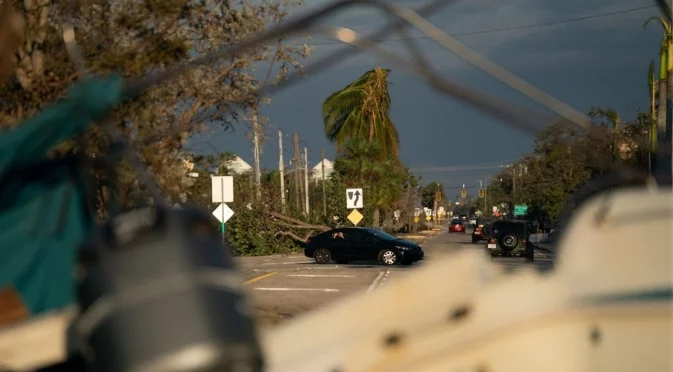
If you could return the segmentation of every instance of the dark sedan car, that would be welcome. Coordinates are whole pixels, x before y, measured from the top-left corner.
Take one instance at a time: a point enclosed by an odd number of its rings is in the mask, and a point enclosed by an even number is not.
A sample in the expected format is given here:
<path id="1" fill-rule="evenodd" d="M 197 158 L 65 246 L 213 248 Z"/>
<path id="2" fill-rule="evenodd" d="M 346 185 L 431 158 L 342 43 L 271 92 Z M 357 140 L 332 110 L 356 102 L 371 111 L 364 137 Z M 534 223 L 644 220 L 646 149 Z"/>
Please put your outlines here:
<path id="1" fill-rule="evenodd" d="M 369 228 L 338 228 L 320 234 L 309 239 L 304 249 L 304 253 L 307 257 L 314 258 L 318 264 L 327 264 L 333 261 L 342 264 L 354 261 L 376 260 L 385 265 L 393 265 L 397 263 L 408 265 L 424 258 L 424 252 L 418 244 L 395 237 L 380 230 Z"/>

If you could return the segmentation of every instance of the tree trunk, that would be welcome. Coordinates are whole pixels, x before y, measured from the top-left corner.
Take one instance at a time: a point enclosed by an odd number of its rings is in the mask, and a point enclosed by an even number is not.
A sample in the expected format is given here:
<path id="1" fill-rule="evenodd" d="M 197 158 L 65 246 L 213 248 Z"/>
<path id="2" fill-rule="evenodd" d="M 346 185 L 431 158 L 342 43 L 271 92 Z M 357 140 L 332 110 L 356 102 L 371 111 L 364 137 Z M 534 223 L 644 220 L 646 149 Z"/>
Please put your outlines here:
<path id="1" fill-rule="evenodd" d="M 373 213 L 373 227 L 375 228 L 379 228 L 380 226 L 380 210 L 378 206 L 375 206 Z"/>

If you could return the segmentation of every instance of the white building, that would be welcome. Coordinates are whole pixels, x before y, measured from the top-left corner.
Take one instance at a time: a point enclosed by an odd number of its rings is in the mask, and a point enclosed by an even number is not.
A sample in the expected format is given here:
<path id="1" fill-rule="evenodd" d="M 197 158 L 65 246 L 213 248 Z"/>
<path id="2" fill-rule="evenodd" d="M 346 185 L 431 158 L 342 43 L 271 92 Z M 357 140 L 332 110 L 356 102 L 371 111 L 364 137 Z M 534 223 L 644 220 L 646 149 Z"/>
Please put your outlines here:
<path id="1" fill-rule="evenodd" d="M 236 175 L 246 173 L 252 171 L 252 166 L 239 157 L 237 156 L 232 160 L 227 162 L 225 165 L 231 172 L 231 173 Z"/>
<path id="2" fill-rule="evenodd" d="M 323 173 L 322 175 L 323 165 L 324 161 L 325 179 L 328 179 L 334 171 L 333 163 L 327 159 L 324 159 L 312 168 L 311 176 L 313 181 L 317 182 L 323 179 Z"/>

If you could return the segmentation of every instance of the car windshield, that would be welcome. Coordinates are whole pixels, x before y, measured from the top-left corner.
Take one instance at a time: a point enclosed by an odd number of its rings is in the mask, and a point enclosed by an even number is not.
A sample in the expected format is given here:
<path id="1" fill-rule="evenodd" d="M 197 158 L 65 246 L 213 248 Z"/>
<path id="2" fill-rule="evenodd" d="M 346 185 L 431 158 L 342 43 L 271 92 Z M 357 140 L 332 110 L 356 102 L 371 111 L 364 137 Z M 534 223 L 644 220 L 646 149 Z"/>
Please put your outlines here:
<path id="1" fill-rule="evenodd" d="M 363 230 L 365 230 L 370 233 L 381 239 L 386 240 L 398 240 L 400 239 L 383 231 L 371 228 L 366 228 Z"/>

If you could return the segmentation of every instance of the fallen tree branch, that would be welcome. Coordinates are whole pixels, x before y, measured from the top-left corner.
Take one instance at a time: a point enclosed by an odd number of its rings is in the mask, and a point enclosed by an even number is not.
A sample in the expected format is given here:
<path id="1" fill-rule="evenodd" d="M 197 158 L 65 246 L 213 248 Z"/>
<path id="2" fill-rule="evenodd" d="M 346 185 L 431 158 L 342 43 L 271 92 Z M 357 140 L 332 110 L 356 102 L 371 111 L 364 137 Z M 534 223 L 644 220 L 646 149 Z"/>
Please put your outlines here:
<path id="1" fill-rule="evenodd" d="M 279 221 L 272 221 L 273 224 L 284 227 L 288 228 L 297 229 L 302 229 L 319 230 L 324 231 L 329 230 L 329 228 L 324 226 L 319 226 L 306 224 L 300 225 L 295 225 Z"/>
<path id="2" fill-rule="evenodd" d="M 311 229 L 323 231 L 327 231 L 331 229 L 330 227 L 322 225 L 315 225 L 309 224 L 297 219 L 290 217 L 284 215 L 276 212 L 270 211 L 265 212 L 271 216 L 287 221 L 295 225 L 290 225 L 290 224 L 277 221 L 273 223 L 283 226 L 292 228 L 305 229 Z"/>
<path id="3" fill-rule="evenodd" d="M 288 236 L 294 239 L 295 240 L 300 241 L 305 243 L 308 239 L 313 231 L 314 230 L 312 230 L 307 233 L 305 238 L 302 238 L 291 232 L 287 231 L 278 232 L 274 235 L 277 237 L 280 236 Z"/>

